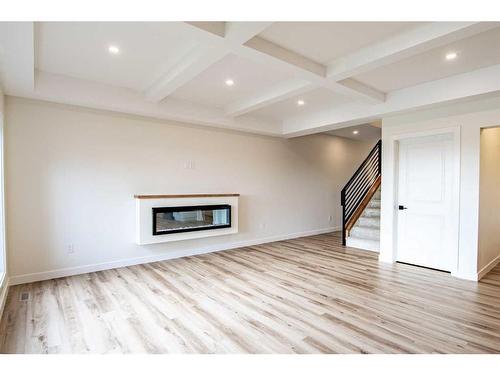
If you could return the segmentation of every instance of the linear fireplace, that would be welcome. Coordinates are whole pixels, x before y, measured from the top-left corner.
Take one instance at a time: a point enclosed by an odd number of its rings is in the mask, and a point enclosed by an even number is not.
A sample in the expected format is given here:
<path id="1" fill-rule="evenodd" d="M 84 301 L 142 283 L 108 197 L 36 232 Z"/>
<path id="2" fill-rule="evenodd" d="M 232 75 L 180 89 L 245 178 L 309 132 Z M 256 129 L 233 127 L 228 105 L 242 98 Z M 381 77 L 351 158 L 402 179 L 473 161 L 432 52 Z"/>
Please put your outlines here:
<path id="1" fill-rule="evenodd" d="M 143 245 L 160 243 L 234 234 L 238 233 L 238 220 L 239 194 L 165 194 L 135 195 L 136 203 L 136 244 Z"/>
<path id="2" fill-rule="evenodd" d="M 227 228 L 231 227 L 231 206 L 227 204 L 221 204 L 217 205 L 209 205 L 170 207 L 152 207 L 152 213 L 153 217 L 152 224 L 153 236 L 177 233 L 217 229 L 222 228 Z"/>

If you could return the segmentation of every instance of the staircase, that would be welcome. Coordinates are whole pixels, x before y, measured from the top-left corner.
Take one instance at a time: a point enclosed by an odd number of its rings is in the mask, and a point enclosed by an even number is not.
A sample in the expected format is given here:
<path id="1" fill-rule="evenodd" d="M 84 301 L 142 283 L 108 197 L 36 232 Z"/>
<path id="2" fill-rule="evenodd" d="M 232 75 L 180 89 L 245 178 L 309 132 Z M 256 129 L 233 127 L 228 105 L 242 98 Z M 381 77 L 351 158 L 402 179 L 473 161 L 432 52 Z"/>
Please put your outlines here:
<path id="1" fill-rule="evenodd" d="M 380 247 L 379 239 L 380 235 L 380 187 L 373 196 L 357 221 L 351 229 L 346 240 L 346 246 L 357 248 L 378 252 Z"/>
<path id="2" fill-rule="evenodd" d="M 343 245 L 378 252 L 380 247 L 380 196 L 381 174 L 381 140 L 374 147 L 343 189 L 341 193 L 341 203 L 343 212 L 342 229 L 342 237 Z"/>

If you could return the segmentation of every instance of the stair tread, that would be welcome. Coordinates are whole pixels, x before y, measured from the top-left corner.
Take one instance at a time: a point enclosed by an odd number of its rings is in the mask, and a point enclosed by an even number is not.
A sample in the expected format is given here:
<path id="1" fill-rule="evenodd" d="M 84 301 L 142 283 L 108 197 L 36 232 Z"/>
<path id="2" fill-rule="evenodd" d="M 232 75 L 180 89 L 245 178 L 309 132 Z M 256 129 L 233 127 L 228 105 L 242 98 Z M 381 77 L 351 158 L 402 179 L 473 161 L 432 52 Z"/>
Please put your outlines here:
<path id="1" fill-rule="evenodd" d="M 356 228 L 362 229 L 364 230 L 375 231 L 379 232 L 379 228 L 371 226 L 362 225 L 356 224 L 353 228 L 353 229 Z"/>
<path id="2" fill-rule="evenodd" d="M 379 240 L 380 234 L 379 228 L 364 227 L 357 226 L 353 227 L 349 234 L 350 237 L 354 237 L 362 239 L 375 240 Z"/>

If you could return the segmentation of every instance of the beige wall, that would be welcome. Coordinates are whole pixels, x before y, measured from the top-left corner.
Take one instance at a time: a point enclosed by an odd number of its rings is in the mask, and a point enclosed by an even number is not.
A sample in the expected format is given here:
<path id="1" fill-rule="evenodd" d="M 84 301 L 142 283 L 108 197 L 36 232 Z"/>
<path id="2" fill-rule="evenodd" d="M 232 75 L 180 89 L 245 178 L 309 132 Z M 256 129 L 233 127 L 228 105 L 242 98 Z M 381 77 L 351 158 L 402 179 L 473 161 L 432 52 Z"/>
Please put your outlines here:
<path id="1" fill-rule="evenodd" d="M 479 218 L 479 237 L 478 268 L 481 269 L 500 256 L 500 154 L 500 127 L 481 129 L 480 164 L 480 195 Z"/>
<path id="2" fill-rule="evenodd" d="M 33 274 L 28 279 L 50 276 L 47 272 L 64 269 L 63 273 L 84 271 L 83 266 L 133 263 L 135 259 L 191 254 L 202 248 L 217 248 L 321 231 L 340 226 L 340 190 L 373 145 L 325 135 L 317 135 L 290 140 L 174 124 L 129 116 L 37 101 L 8 97 L 6 101 L 6 172 L 7 226 L 10 273 L 14 281 L 27 280 L 23 275 Z M 135 203 L 132 195 L 139 193 L 233 193 L 240 193 L 240 234 L 144 246 L 135 245 Z M 194 169 L 185 169 L 186 161 L 194 161 Z M 68 244 L 74 244 L 74 254 L 67 254 Z"/>

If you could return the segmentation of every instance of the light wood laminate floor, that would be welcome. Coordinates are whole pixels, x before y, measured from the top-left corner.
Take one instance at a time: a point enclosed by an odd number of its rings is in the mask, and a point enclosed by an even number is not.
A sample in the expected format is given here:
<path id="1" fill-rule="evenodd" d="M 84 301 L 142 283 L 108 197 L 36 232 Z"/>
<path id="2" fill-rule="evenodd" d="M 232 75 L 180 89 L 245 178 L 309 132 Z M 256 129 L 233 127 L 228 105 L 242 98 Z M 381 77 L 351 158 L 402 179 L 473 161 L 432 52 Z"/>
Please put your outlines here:
<path id="1" fill-rule="evenodd" d="M 111 270 L 11 287 L 3 318 L 0 324 L 0 349 L 5 353 L 345 353 L 498 353 L 500 349 L 500 267 L 495 268 L 479 283 L 457 280 L 446 273 L 400 264 L 391 265 L 378 263 L 377 254 L 341 247 L 339 235 L 321 235 L 310 237 L 173 260 Z M 23 292 L 29 292 L 29 301 L 19 301 Z"/>

